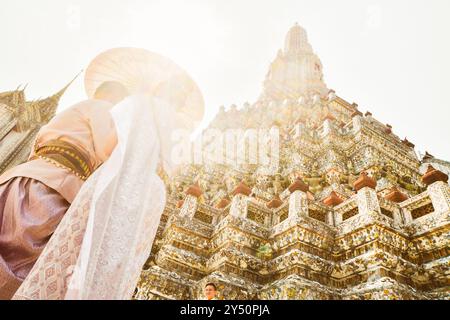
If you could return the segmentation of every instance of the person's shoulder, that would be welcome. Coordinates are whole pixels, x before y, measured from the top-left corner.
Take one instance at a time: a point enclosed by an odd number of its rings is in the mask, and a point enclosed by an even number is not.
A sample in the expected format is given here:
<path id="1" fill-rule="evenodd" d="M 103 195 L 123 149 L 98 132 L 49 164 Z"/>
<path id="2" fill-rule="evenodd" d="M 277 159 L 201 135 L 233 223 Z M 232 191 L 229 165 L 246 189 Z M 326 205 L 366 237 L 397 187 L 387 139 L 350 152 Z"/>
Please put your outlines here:
<path id="1" fill-rule="evenodd" d="M 81 101 L 74 104 L 66 108 L 62 108 L 60 113 L 59 114 L 71 113 L 76 112 L 83 112 L 83 113 L 97 107 L 103 108 L 107 108 L 112 106 L 113 105 L 109 102 L 101 100 L 93 99 L 87 99 L 82 101 Z"/>
<path id="2" fill-rule="evenodd" d="M 107 101 L 100 100 L 96 99 L 88 99 L 78 103 L 63 111 L 64 113 L 71 114 L 77 114 L 80 116 L 89 118 L 94 115 L 103 114 L 109 112 L 113 106 L 113 104 Z"/>
<path id="3" fill-rule="evenodd" d="M 76 104 L 71 107 L 72 108 L 76 110 L 87 110 L 89 111 L 97 107 L 105 109 L 105 108 L 108 109 L 112 107 L 113 105 L 112 103 L 104 100 L 94 99 L 87 99 Z"/>

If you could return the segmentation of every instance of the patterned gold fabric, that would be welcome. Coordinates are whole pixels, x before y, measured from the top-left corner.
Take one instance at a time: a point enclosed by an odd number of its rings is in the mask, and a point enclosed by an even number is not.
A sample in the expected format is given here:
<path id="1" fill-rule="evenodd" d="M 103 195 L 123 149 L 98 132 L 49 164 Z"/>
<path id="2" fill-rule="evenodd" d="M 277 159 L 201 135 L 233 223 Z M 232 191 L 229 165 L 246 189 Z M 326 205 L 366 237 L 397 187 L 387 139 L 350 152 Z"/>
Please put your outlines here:
<path id="1" fill-rule="evenodd" d="M 51 140 L 35 147 L 35 152 L 30 160 L 40 158 L 49 162 L 59 167 L 62 167 L 67 169 L 83 180 L 85 180 L 91 175 L 94 170 L 93 165 L 91 164 L 87 155 L 84 151 L 68 142 L 60 140 Z"/>

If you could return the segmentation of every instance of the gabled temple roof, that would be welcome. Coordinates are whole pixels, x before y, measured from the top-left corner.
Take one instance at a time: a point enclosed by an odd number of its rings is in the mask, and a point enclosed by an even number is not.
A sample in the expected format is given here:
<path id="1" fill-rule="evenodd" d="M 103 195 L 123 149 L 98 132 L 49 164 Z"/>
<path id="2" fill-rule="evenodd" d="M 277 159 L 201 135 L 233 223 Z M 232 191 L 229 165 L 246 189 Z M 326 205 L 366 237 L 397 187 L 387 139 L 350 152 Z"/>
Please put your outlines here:
<path id="1" fill-rule="evenodd" d="M 17 90 L 0 93 L 0 103 L 6 105 L 11 108 L 18 105 L 25 103 L 25 96 L 24 89 L 20 89 L 18 88 Z"/>
<path id="2" fill-rule="evenodd" d="M 35 120 L 40 123 L 46 123 L 55 115 L 59 102 L 61 98 L 68 88 L 75 80 L 80 75 L 78 75 L 73 79 L 63 88 L 55 94 L 46 98 L 32 101 L 26 101 L 25 88 L 17 88 L 16 90 L 0 93 L 0 103 L 6 105 L 9 110 L 13 111 L 16 116 L 25 112 L 29 112 L 29 116 L 25 117 L 31 120 Z"/>

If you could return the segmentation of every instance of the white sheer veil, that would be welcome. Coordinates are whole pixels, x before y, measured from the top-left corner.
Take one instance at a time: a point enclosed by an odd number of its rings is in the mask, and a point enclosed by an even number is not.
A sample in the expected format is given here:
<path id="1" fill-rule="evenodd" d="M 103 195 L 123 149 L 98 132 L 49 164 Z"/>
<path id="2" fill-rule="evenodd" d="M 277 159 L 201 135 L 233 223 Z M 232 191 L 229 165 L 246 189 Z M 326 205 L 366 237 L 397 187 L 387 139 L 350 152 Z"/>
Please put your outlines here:
<path id="1" fill-rule="evenodd" d="M 165 204 L 166 198 L 165 186 L 156 172 L 160 164 L 169 176 L 174 169 L 171 162 L 172 134 L 176 128 L 188 133 L 203 116 L 204 102 L 200 90 L 187 73 L 165 57 L 137 48 L 115 48 L 99 55 L 90 65 L 86 73 L 85 80 L 88 96 L 104 81 L 118 81 L 126 86 L 131 95 L 113 107 L 111 112 L 116 126 L 118 144 L 109 159 L 85 182 L 30 273 L 16 293 L 15 299 L 131 299 L 143 266 L 150 252 Z"/>
<path id="2" fill-rule="evenodd" d="M 92 179 L 88 180 L 83 188 L 92 193 L 86 230 L 77 263 L 70 281 L 65 299 L 127 299 L 131 298 L 143 266 L 151 248 L 165 203 L 165 186 L 156 173 L 161 157 L 161 137 L 170 136 L 174 109 L 163 101 L 154 99 L 150 100 L 144 96 L 134 95 L 115 106 L 112 112 L 118 136 L 118 145 L 109 159 Z M 92 192 L 92 184 L 96 185 Z M 83 190 L 79 193 L 82 197 Z"/>
<path id="3" fill-rule="evenodd" d="M 71 219 L 72 213 L 78 212 L 81 206 L 90 206 L 83 210 L 87 216 L 87 224 L 77 262 L 73 269 L 64 299 L 131 299 L 143 265 L 150 251 L 165 203 L 165 186 L 156 173 L 161 156 L 160 137 L 169 134 L 170 107 L 161 100 L 150 100 L 143 96 L 135 95 L 128 98 L 115 106 L 111 112 L 115 123 L 118 137 L 118 144 L 112 155 L 83 186 L 64 219 Z"/>
<path id="4" fill-rule="evenodd" d="M 111 111 L 116 127 L 118 143 L 110 158 L 84 183 L 78 194 L 28 276 L 19 289 L 13 299 L 33 299 L 57 300 L 61 299 L 82 300 L 122 300 L 131 299 L 143 266 L 150 252 L 165 204 L 166 196 L 164 184 L 156 172 L 162 158 L 167 170 L 170 163 L 170 138 L 173 127 L 174 107 L 162 100 L 148 97 L 143 95 L 132 95 L 116 105 Z"/>

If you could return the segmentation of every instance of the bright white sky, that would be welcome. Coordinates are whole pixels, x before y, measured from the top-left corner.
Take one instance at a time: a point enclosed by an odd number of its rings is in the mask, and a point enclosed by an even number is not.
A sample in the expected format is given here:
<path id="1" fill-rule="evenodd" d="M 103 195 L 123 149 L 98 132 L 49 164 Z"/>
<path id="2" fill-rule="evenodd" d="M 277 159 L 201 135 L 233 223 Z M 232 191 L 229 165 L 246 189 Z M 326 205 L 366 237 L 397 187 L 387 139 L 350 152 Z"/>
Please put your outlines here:
<path id="1" fill-rule="evenodd" d="M 311 44 L 323 62 L 326 84 L 347 101 L 358 103 L 362 112 L 370 110 L 378 120 L 392 125 L 396 134 L 415 143 L 418 151 L 428 151 L 437 157 L 450 160 L 450 104 L 448 100 L 450 65 L 450 0 L 444 0 L 250 0 L 192 0 L 186 1 L 164 0 L 64 0 L 1 0 L 0 13 L 0 91 L 15 89 L 18 85 L 28 83 L 27 94 L 28 99 L 48 96 L 59 90 L 99 53 L 110 48 L 120 46 L 137 46 L 158 52 L 171 58 L 190 73 L 204 92 L 207 110 L 205 126 L 222 104 L 228 107 L 234 103 L 240 106 L 246 101 L 253 102 L 259 95 L 266 72 L 278 49 L 282 48 L 287 31 L 297 21 L 307 30 Z M 63 97 L 60 107 L 65 108 L 85 98 L 81 76 Z"/>

